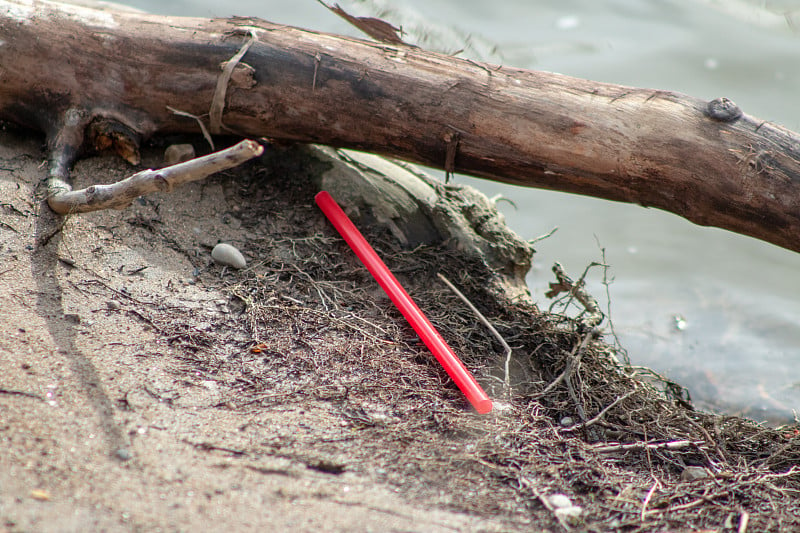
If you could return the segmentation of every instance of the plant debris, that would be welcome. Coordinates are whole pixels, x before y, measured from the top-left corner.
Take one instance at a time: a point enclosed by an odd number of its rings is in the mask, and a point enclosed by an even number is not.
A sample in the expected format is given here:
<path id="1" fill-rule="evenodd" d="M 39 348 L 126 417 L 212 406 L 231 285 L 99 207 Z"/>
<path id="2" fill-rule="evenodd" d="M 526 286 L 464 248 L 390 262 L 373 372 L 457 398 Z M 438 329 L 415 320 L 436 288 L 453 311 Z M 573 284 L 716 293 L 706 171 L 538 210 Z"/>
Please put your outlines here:
<path id="1" fill-rule="evenodd" d="M 297 437 L 278 436 L 234 453 L 300 458 L 310 468 L 332 473 L 357 471 L 427 504 L 480 515 L 501 516 L 511 528 L 557 531 L 566 529 L 643 531 L 716 530 L 783 531 L 800 529 L 800 440 L 797 427 L 768 428 L 745 419 L 695 411 L 683 390 L 650 371 L 625 365 L 596 329 L 558 312 L 542 312 L 531 302 L 509 299 L 493 290 L 493 272 L 483 263 L 440 244 L 404 249 L 388 230 L 377 225 L 360 229 L 492 398 L 504 399 L 505 408 L 483 418 L 471 412 L 461 394 L 313 203 L 313 172 L 300 150 L 277 151 L 226 180 L 227 202 L 240 207 L 240 218 L 250 233 L 250 268 L 236 272 L 214 265 L 200 272 L 196 282 L 223 289 L 230 297 L 229 312 L 164 307 L 153 302 L 126 300 L 125 308 L 183 350 L 174 372 L 186 379 L 199 375 L 217 383 L 224 397 L 219 404 L 241 412 L 296 407 L 325 416 L 329 423 Z M 512 357 L 462 300 L 436 276 L 444 275 L 474 304 L 513 350 Z M 561 494 L 575 511 L 565 514 L 547 502 Z M 699 467 L 706 476 L 688 476 Z M 212 448 L 226 451 L 224 442 Z"/>

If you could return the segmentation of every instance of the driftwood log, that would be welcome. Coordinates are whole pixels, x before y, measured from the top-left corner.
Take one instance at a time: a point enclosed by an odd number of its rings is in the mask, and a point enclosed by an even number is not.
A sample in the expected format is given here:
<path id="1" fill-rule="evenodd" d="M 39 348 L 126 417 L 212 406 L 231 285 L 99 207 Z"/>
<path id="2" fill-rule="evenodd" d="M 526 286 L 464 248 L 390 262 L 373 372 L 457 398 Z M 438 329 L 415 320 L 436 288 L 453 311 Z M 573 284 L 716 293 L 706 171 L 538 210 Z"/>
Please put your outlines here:
<path id="1" fill-rule="evenodd" d="M 83 150 L 110 146 L 135 163 L 139 141 L 157 133 L 199 131 L 200 120 L 210 132 L 353 148 L 498 181 L 581 194 L 661 208 L 703 225 L 714 225 L 800 252 L 800 135 L 743 113 L 733 102 L 723 98 L 708 102 L 672 92 L 625 87 L 546 73 L 477 63 L 398 44 L 383 44 L 288 27 L 252 18 L 212 19 L 162 17 L 127 11 L 106 11 L 46 1 L 0 0 L 0 118 L 45 131 L 50 152 L 50 178 L 55 190 L 68 188 L 69 167 Z"/>

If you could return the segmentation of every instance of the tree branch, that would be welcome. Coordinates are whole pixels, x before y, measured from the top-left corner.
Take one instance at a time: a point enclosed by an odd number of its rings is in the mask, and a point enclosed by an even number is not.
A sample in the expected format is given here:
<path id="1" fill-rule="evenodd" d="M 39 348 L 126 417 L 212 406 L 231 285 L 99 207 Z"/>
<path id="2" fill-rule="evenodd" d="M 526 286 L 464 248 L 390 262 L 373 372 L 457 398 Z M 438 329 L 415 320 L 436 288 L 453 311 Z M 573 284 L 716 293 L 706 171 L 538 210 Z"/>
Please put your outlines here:
<path id="1" fill-rule="evenodd" d="M 578 79 L 562 75 L 481 64 L 401 45 L 380 44 L 273 24 L 256 18 L 210 19 L 162 17 L 126 12 L 108 12 L 33 0 L 0 0 L 0 118 L 44 130 L 56 159 L 50 175 L 63 180 L 74 153 L 88 141 L 73 133 L 61 138 L 65 113 L 74 108 L 89 125 L 99 118 L 124 125 L 131 137 L 146 138 L 156 133 L 198 131 L 196 121 L 170 113 L 168 106 L 199 117 L 208 116 L 225 61 L 235 56 L 252 35 L 255 40 L 233 69 L 225 91 L 224 124 L 236 134 L 359 149 L 498 181 L 600 197 L 668 210 L 699 224 L 718 226 L 800 252 L 800 135 L 746 114 L 727 99 L 708 102 L 673 92 L 633 88 Z"/>
<path id="2" fill-rule="evenodd" d="M 76 191 L 51 190 L 48 200 L 50 207 L 57 213 L 64 214 L 95 211 L 109 208 L 120 209 L 125 208 L 138 197 L 151 192 L 170 192 L 175 186 L 205 178 L 214 173 L 232 168 L 262 154 L 264 148 L 254 141 L 246 140 L 226 149 L 204 156 L 157 170 L 144 170 L 116 183 L 105 185 L 95 185 Z"/>

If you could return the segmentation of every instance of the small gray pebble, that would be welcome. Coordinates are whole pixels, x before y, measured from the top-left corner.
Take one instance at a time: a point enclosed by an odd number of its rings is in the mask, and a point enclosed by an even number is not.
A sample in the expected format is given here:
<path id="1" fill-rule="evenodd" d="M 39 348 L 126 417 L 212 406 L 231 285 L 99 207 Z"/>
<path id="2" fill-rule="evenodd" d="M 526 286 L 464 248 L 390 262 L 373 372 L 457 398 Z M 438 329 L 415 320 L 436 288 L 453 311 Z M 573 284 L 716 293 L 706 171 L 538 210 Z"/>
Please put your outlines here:
<path id="1" fill-rule="evenodd" d="M 131 453 L 128 449 L 123 447 L 124 448 L 118 448 L 114 453 L 115 457 L 120 460 L 122 461 L 126 461 L 132 458 L 132 454 Z"/>
<path id="2" fill-rule="evenodd" d="M 240 251 L 231 245 L 224 243 L 218 243 L 213 249 L 211 254 L 213 259 L 218 263 L 238 269 L 246 268 L 246 260 Z"/>
<path id="3" fill-rule="evenodd" d="M 119 310 L 121 309 L 121 305 L 118 301 L 114 300 L 110 300 L 106 302 L 107 308 L 110 310 Z"/>

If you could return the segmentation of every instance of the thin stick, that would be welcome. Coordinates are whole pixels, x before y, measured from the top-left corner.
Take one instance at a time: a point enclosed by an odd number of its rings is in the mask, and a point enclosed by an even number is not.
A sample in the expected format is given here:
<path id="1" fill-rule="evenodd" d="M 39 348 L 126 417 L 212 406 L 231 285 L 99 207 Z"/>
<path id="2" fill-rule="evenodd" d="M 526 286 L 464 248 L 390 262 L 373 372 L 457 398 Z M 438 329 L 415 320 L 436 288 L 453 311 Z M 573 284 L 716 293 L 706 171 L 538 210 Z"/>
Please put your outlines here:
<path id="1" fill-rule="evenodd" d="M 116 183 L 105 185 L 93 185 L 82 190 L 60 192 L 48 197 L 48 203 L 55 212 L 62 214 L 94 211 L 111 208 L 121 209 L 127 207 L 134 199 L 147 193 L 162 191 L 169 192 L 177 185 L 199 180 L 217 172 L 235 167 L 263 153 L 263 147 L 254 141 L 245 140 L 229 148 L 211 154 L 157 170 L 144 170 Z"/>
<path id="2" fill-rule="evenodd" d="M 595 417 L 585 422 L 561 429 L 560 432 L 570 432 L 587 427 L 596 423 L 611 409 L 618 404 L 632 395 L 637 391 L 633 390 L 615 400 L 598 413 Z"/>
<path id="3" fill-rule="evenodd" d="M 550 237 L 559 230 L 558 226 L 554 227 L 548 232 L 533 239 L 529 240 L 528 239 L 528 243 L 532 245 L 536 243 L 544 240 Z"/>
<path id="4" fill-rule="evenodd" d="M 465 303 L 503 347 L 505 355 L 504 372 L 504 384 L 507 395 L 510 391 L 510 362 L 512 355 L 512 350 L 508 344 L 494 327 L 460 290 L 441 273 L 437 273 L 437 276 Z"/>
<path id="5" fill-rule="evenodd" d="M 593 337 L 593 332 L 590 332 L 585 335 L 583 341 L 573 349 L 573 351 L 569 354 L 566 366 L 563 372 L 541 392 L 537 395 L 535 399 L 538 399 L 543 397 L 557 386 L 562 381 L 570 376 L 574 369 L 580 362 L 582 358 L 589 341 Z"/>
<path id="6" fill-rule="evenodd" d="M 600 245 L 600 240 L 595 236 L 596 241 L 601 253 L 602 266 L 603 270 L 603 276 L 602 283 L 605 287 L 607 307 L 606 308 L 606 319 L 615 342 L 615 346 L 618 350 L 617 354 L 622 354 L 625 363 L 629 366 L 630 362 L 627 352 L 623 347 L 622 343 L 616 331 L 614 323 L 612 319 L 612 300 L 610 290 L 610 284 L 614 281 L 608 279 L 609 265 L 606 256 L 606 249 Z"/>
<path id="7" fill-rule="evenodd" d="M 661 489 L 661 484 L 659 480 L 653 477 L 654 483 L 648 492 L 642 504 L 642 508 L 640 514 L 640 521 L 643 522 L 645 521 L 645 517 L 648 504 L 651 499 L 653 494 L 657 488 Z"/>
<path id="8" fill-rule="evenodd" d="M 680 441 L 674 441 L 658 443 L 653 443 L 639 442 L 627 444 L 604 445 L 591 447 L 592 450 L 599 453 L 611 453 L 623 451 L 638 450 L 677 450 L 705 444 L 701 441 L 678 440 Z"/>
<path id="9" fill-rule="evenodd" d="M 205 125 L 200 117 L 187 112 L 176 109 L 169 106 L 166 106 L 169 111 L 176 115 L 194 119 L 198 124 L 203 136 L 210 146 L 211 150 L 215 150 L 215 146 L 212 138 L 210 134 Z"/>
<path id="10" fill-rule="evenodd" d="M 563 292 L 567 292 L 571 296 L 577 299 L 585 309 L 587 313 L 586 317 L 580 321 L 590 329 L 596 327 L 602 322 L 604 315 L 599 305 L 596 300 L 585 288 L 585 280 L 588 270 L 594 266 L 603 266 L 598 263 L 594 262 L 588 266 L 578 281 L 574 282 L 565 272 L 561 264 L 556 262 L 552 268 L 557 280 L 557 283 L 550 282 L 548 292 L 544 295 L 549 298 L 554 298 Z"/>
<path id="11" fill-rule="evenodd" d="M 654 509 L 646 512 L 645 515 L 651 515 L 661 513 L 669 512 L 673 513 L 677 511 L 686 510 L 696 507 L 712 500 L 706 497 L 702 497 L 689 503 L 663 509 Z"/>

